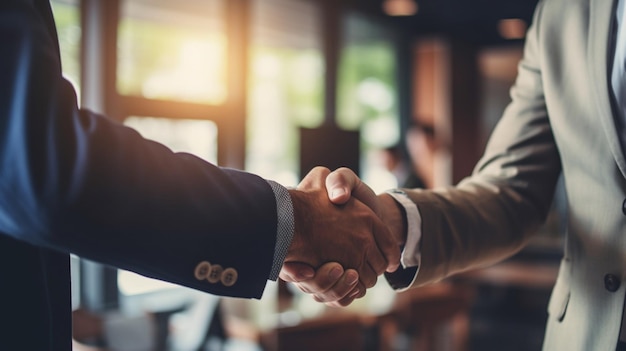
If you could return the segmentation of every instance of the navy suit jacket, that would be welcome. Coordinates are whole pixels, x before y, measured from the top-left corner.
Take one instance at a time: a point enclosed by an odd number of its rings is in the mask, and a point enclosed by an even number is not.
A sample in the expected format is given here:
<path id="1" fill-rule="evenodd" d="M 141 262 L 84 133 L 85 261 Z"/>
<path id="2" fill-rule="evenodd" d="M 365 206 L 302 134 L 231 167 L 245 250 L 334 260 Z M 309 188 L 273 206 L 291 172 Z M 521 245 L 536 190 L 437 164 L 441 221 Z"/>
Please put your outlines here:
<path id="1" fill-rule="evenodd" d="M 217 167 L 188 154 L 176 154 L 157 143 L 145 140 L 135 131 L 104 117 L 78 108 L 72 86 L 62 78 L 57 37 L 48 0 L 1 0 L 0 8 L 0 350 L 71 350 L 71 314 L 69 260 L 70 253 L 107 264 L 215 294 L 242 297 L 261 297 L 272 265 L 277 228 L 276 201 L 272 189 L 264 179 L 244 172 Z M 238 281 L 232 286 L 196 279 L 194 269 L 202 260 L 238 271 Z"/>

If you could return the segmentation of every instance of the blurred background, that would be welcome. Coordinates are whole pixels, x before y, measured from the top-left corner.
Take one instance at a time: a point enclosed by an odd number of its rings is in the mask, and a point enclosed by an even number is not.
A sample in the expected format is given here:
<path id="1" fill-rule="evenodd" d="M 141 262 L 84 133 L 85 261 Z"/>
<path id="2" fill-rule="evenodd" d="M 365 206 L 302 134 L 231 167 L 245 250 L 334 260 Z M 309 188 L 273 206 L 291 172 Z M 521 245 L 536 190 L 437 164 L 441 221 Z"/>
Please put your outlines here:
<path id="1" fill-rule="evenodd" d="M 221 166 L 243 169 L 292 187 L 312 166 L 350 167 L 378 192 L 400 186 L 430 188 L 454 184 L 470 173 L 507 102 L 536 0 L 111 0 L 51 0 L 61 43 L 63 74 L 75 85 L 81 106 L 109 116 L 176 151 L 189 152 Z M 269 283 L 261 301 L 220 298 L 73 257 L 73 292 L 77 349 L 156 351 L 163 350 L 541 350 L 549 294 L 556 275 L 562 244 L 562 194 L 558 190 L 553 210 L 545 226 L 525 250 L 499 265 L 460 275 L 430 287 L 397 294 L 382 280 L 365 297 L 346 309 L 328 309 L 284 283 Z"/>

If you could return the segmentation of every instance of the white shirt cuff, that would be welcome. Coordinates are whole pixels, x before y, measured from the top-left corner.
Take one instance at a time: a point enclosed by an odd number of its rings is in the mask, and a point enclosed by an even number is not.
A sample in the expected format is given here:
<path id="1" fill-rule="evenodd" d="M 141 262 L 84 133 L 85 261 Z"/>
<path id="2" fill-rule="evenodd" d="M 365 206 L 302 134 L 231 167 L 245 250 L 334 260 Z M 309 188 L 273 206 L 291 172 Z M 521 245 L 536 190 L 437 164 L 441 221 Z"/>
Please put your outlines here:
<path id="1" fill-rule="evenodd" d="M 393 189 L 385 192 L 394 198 L 398 203 L 404 207 L 406 215 L 407 231 L 407 237 L 405 245 L 402 251 L 401 262 L 403 268 L 414 267 L 419 267 L 421 263 L 421 251 L 420 247 L 421 237 L 421 216 L 415 204 L 408 196 L 405 192 L 399 189 Z"/>

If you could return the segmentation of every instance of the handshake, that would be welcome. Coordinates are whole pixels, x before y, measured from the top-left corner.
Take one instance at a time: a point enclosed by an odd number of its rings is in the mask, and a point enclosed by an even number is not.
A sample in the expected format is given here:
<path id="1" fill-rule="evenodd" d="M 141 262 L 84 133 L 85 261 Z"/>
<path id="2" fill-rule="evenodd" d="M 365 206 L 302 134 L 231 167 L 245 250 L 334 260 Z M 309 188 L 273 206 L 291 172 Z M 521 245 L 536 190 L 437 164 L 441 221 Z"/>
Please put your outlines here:
<path id="1" fill-rule="evenodd" d="M 295 231 L 280 274 L 281 279 L 295 284 L 303 292 L 311 294 L 316 301 L 332 306 L 346 306 L 356 299 L 364 296 L 367 289 L 375 285 L 378 275 L 397 270 L 400 264 L 401 248 L 406 240 L 406 227 L 404 209 L 388 194 L 377 195 L 350 170 L 344 167 L 332 172 L 323 166 L 312 169 L 295 190 L 290 190 L 294 211 Z"/>

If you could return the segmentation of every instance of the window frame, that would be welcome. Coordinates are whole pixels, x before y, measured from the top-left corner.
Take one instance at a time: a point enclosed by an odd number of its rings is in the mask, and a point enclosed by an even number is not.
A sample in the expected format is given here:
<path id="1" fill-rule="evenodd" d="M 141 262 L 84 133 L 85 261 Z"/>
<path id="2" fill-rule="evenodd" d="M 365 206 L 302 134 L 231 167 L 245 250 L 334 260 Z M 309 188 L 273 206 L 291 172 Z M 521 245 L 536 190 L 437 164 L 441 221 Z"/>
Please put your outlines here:
<path id="1" fill-rule="evenodd" d="M 217 105 L 162 99 L 152 99 L 136 96 L 121 95 L 117 90 L 117 67 L 118 51 L 117 47 L 121 0 L 78 0 L 80 9 L 81 43 L 80 56 L 81 106 L 121 122 L 130 116 L 149 117 L 161 117 L 175 119 L 211 120 L 217 127 L 217 164 L 222 166 L 243 169 L 245 165 L 247 81 L 250 0 L 224 0 L 225 31 L 228 63 L 227 72 L 227 97 L 223 104 Z M 80 271 L 80 285 L 81 305 L 86 308 L 97 311 L 116 309 L 120 306 L 117 278 L 118 270 L 86 260 L 81 260 Z"/>
<path id="2" fill-rule="evenodd" d="M 82 67 L 81 82 L 82 86 L 94 90 L 82 100 L 83 106 L 89 108 L 93 106 L 107 116 L 121 122 L 129 116 L 151 116 L 178 119 L 187 119 L 210 120 L 216 123 L 219 132 L 217 137 L 218 151 L 217 161 L 219 165 L 243 169 L 245 157 L 245 125 L 247 92 L 246 87 L 246 80 L 248 60 L 248 43 L 250 0 L 224 0 L 225 32 L 226 36 L 228 65 L 227 70 L 227 98 L 223 104 L 217 105 L 162 99 L 153 99 L 136 96 L 122 95 L 117 90 L 117 66 L 118 50 L 117 45 L 121 0 L 81 0 L 81 17 L 88 20 L 83 21 L 83 30 L 81 56 Z"/>

